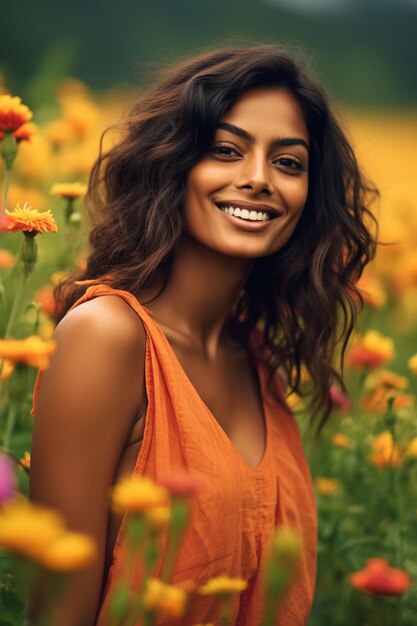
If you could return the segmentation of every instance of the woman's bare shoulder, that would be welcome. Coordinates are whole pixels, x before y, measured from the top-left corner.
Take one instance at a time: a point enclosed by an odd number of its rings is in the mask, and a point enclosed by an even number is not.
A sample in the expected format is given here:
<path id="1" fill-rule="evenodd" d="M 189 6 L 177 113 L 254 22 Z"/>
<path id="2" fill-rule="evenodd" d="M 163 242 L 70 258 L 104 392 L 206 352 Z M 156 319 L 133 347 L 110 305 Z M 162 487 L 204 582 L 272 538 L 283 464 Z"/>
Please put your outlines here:
<path id="1" fill-rule="evenodd" d="M 103 341 L 108 345 L 113 344 L 121 349 L 132 347 L 137 350 L 137 344 L 144 344 L 146 336 L 144 327 L 137 313 L 121 298 L 117 296 L 110 295 L 93 298 L 79 305 L 69 312 L 61 321 L 54 332 L 57 340 L 64 339 L 68 336 L 73 340 L 75 336 L 80 334 L 90 343 L 98 340 Z"/>

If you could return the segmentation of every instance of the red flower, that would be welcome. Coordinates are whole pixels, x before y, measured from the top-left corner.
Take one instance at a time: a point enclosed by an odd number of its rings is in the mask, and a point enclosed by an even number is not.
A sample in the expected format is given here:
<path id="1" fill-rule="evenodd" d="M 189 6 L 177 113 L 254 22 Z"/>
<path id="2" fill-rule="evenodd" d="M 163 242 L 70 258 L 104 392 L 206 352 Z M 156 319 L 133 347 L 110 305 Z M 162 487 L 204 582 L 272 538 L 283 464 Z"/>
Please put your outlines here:
<path id="1" fill-rule="evenodd" d="M 411 578 L 408 573 L 398 568 L 391 567 L 385 559 L 379 558 L 374 558 L 367 561 L 365 567 L 361 570 L 350 575 L 350 582 L 353 587 L 357 589 L 374 595 L 393 596 L 401 596 L 408 590 L 412 583 Z"/>
<path id="2" fill-rule="evenodd" d="M 167 476 L 159 477 L 157 482 L 168 490 L 173 496 L 184 497 L 194 496 L 200 487 L 200 482 L 194 475 L 187 472 L 174 472 Z"/>

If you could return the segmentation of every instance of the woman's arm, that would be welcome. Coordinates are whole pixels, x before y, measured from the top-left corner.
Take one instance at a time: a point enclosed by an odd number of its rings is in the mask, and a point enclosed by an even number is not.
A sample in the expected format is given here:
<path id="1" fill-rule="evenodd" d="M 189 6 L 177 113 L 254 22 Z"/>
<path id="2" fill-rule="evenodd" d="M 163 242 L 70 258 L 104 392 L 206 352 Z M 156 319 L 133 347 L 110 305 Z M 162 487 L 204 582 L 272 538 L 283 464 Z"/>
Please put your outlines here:
<path id="1" fill-rule="evenodd" d="M 43 376 L 40 386 L 32 443 L 30 496 L 33 501 L 58 510 L 65 518 L 70 528 L 92 535 L 97 542 L 99 558 L 91 567 L 76 576 L 62 600 L 56 622 L 60 626 L 92 626 L 95 621 L 102 584 L 109 504 L 109 493 L 121 454 L 139 407 L 143 405 L 146 392 L 144 379 L 145 331 L 137 316 L 124 301 L 115 296 L 96 298 L 81 305 L 68 314 L 56 329 L 55 337 L 59 346 Z"/>

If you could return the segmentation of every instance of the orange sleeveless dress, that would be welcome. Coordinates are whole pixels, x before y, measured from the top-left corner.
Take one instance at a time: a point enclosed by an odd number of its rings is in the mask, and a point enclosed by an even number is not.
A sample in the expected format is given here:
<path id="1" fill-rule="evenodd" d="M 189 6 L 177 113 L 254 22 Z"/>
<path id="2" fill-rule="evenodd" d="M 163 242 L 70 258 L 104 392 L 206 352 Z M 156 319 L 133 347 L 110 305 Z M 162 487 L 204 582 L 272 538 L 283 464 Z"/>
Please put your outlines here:
<path id="1" fill-rule="evenodd" d="M 270 397 L 266 390 L 267 373 L 264 366 L 257 364 L 266 428 L 266 447 L 260 464 L 254 469 L 245 462 L 190 382 L 164 334 L 149 312 L 132 294 L 102 284 L 91 286 L 73 307 L 99 296 L 114 295 L 123 299 L 134 311 L 143 323 L 146 333 L 145 375 L 148 404 L 143 442 L 135 466 L 134 473 L 147 475 L 156 479 L 173 471 L 189 471 L 198 476 L 205 487 L 194 496 L 191 519 L 172 579 L 173 585 L 187 579 L 203 585 L 209 578 L 225 574 L 246 579 L 248 588 L 232 602 L 232 623 L 236 626 L 259 626 L 263 601 L 260 569 L 267 544 L 278 525 L 291 525 L 303 535 L 304 551 L 298 575 L 287 596 L 276 626 L 302 626 L 307 624 L 314 596 L 316 568 L 317 518 L 313 487 L 294 416 Z M 181 620 L 156 620 L 157 626 L 194 626 L 211 622 L 218 624 L 218 601 L 214 597 L 200 596 L 193 602 L 191 611 Z M 113 589 L 119 578 L 124 557 L 124 524 L 122 520 L 114 549 L 113 560 L 104 590 L 96 626 L 109 626 L 108 611 Z M 157 565 L 153 575 L 158 576 L 161 567 Z M 37 397 L 38 379 L 34 394 L 34 404 Z"/>

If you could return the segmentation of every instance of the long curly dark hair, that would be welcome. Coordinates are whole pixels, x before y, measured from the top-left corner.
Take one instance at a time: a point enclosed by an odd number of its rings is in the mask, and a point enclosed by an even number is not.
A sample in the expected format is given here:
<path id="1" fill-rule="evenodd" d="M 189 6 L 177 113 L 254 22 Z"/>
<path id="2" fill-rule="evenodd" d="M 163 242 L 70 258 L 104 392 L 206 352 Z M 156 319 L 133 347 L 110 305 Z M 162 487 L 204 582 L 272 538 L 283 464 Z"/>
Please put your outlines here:
<path id="1" fill-rule="evenodd" d="M 57 297 L 65 312 L 86 289 L 75 282 L 89 280 L 107 283 L 136 294 L 149 287 L 163 289 L 169 279 L 172 262 L 183 236 L 183 209 L 187 173 L 210 148 L 218 122 L 245 91 L 255 87 L 274 86 L 287 88 L 296 99 L 305 118 L 310 138 L 309 190 L 306 205 L 291 238 L 277 253 L 259 259 L 240 294 L 230 323 L 235 335 L 246 345 L 256 325 L 261 328 L 271 376 L 280 367 L 287 373 L 290 391 L 305 395 L 300 386 L 303 365 L 311 379 L 309 412 L 319 431 L 331 413 L 332 405 L 329 389 L 332 382 L 346 391 L 343 379 L 343 365 L 346 346 L 363 302 L 355 284 L 366 265 L 375 255 L 377 223 L 368 206 L 378 193 L 363 177 L 351 146 L 331 109 L 326 93 L 296 56 L 283 49 L 268 45 L 221 49 L 190 60 L 169 70 L 162 80 L 137 100 L 126 120 L 124 138 L 114 147 L 100 155 L 91 172 L 87 204 L 95 224 L 90 236 L 91 251 L 84 271 L 70 278 L 57 289 Z"/>

